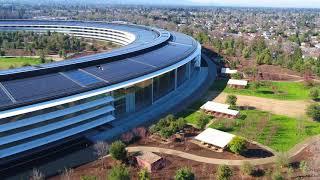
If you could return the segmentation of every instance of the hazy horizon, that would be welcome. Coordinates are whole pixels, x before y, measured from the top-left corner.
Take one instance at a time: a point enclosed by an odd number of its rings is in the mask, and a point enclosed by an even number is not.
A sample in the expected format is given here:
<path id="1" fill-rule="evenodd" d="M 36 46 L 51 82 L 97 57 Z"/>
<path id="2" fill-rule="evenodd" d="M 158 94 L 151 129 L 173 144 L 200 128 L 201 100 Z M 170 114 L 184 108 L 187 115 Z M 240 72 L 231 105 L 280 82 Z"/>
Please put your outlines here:
<path id="1" fill-rule="evenodd" d="M 86 0 L 68 0 L 70 1 L 62 0 L 41 0 L 37 1 L 29 0 L 0 0 L 0 1 L 9 3 L 14 2 L 20 3 L 18 2 L 26 2 L 36 4 L 64 3 L 69 4 L 74 4 L 72 3 L 81 4 L 119 4 L 123 5 L 127 4 L 150 5 L 176 5 L 209 6 L 222 6 L 245 7 L 262 7 L 295 8 L 320 8 L 319 0 L 303 0 L 305 1 L 297 0 L 261 0 L 257 2 L 256 0 L 198 0 L 178 0 L 174 1 L 170 0 L 158 0 L 155 2 L 148 0 L 97 0 L 89 2 Z"/>

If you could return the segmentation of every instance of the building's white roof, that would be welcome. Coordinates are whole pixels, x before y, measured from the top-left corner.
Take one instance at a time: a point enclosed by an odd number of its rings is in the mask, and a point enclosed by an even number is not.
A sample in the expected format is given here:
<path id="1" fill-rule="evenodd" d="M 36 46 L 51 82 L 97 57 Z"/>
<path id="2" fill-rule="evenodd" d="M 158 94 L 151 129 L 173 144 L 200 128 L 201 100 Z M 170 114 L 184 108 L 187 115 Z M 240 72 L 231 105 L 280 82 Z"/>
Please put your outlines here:
<path id="1" fill-rule="evenodd" d="M 201 133 L 197 136 L 194 138 L 197 140 L 209 144 L 213 145 L 217 147 L 224 148 L 228 145 L 235 135 L 221 131 L 215 129 L 209 128 L 206 129 L 206 130 Z"/>
<path id="2" fill-rule="evenodd" d="M 233 74 L 237 73 L 237 70 L 232 70 L 229 68 L 222 68 L 221 73 L 226 74 Z"/>
<path id="3" fill-rule="evenodd" d="M 230 106 L 231 105 L 218 103 L 211 101 L 209 101 L 207 102 L 202 106 L 201 105 L 201 109 L 209 109 L 215 107 L 213 108 L 222 109 L 228 109 Z"/>
<path id="4" fill-rule="evenodd" d="M 230 85 L 234 85 L 247 86 L 248 82 L 245 80 L 230 79 L 229 80 L 227 84 Z"/>
<path id="5" fill-rule="evenodd" d="M 237 116 L 239 113 L 239 111 L 228 109 L 230 106 L 226 104 L 222 104 L 213 102 L 211 101 L 209 101 L 206 103 L 202 106 L 201 105 L 201 109 L 208 111 L 215 112 L 217 112 L 230 115 L 235 116 Z"/>

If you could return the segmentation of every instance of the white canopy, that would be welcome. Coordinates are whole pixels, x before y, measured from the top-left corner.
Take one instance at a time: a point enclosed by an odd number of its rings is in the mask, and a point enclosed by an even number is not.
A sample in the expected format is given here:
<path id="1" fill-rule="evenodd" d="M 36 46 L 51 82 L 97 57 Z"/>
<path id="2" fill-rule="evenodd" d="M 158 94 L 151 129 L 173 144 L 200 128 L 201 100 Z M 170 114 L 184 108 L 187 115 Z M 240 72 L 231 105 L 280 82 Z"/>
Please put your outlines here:
<path id="1" fill-rule="evenodd" d="M 247 86 L 248 82 L 245 80 L 230 79 L 229 80 L 227 84 L 230 85 L 236 85 L 243 86 Z"/>
<path id="2" fill-rule="evenodd" d="M 213 145 L 217 147 L 224 148 L 228 145 L 235 136 L 235 135 L 221 131 L 215 129 L 209 128 L 206 129 L 206 130 L 201 133 L 197 136 L 194 138 L 197 140 L 209 144 Z"/>
<path id="3" fill-rule="evenodd" d="M 222 68 L 221 73 L 226 74 L 233 74 L 237 73 L 237 70 L 232 70 L 229 68 Z"/>
<path id="4" fill-rule="evenodd" d="M 221 113 L 229 115 L 236 116 L 239 114 L 239 111 L 228 109 L 230 106 L 226 104 L 222 104 L 213 102 L 211 101 L 209 101 L 202 106 L 201 107 L 202 110 L 204 110 L 208 111 Z"/>

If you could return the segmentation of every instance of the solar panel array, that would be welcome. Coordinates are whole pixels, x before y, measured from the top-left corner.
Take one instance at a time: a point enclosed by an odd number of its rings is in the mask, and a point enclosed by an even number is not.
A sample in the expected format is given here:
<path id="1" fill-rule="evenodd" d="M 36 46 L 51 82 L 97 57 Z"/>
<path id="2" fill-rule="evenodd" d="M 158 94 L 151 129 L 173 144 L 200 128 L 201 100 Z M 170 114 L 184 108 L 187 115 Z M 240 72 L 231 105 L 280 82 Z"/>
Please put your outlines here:
<path id="1" fill-rule="evenodd" d="M 13 103 L 10 99 L 2 89 L 0 89 L 0 103 L 3 107 L 3 105 L 8 105 Z"/>
<path id="2" fill-rule="evenodd" d="M 45 98 L 49 96 L 54 96 L 59 94 L 71 92 L 75 90 L 80 90 L 78 89 L 82 87 L 63 76 L 57 73 L 56 74 L 52 74 L 23 79 L 15 80 L 12 81 L 2 82 L 3 86 L 9 91 L 16 101 L 20 102 L 36 100 L 37 99 Z"/>
<path id="3" fill-rule="evenodd" d="M 70 78 L 72 80 L 83 86 L 89 86 L 97 83 L 101 83 L 102 81 L 84 72 L 78 70 L 74 70 L 74 71 L 63 72 L 63 74 Z"/>

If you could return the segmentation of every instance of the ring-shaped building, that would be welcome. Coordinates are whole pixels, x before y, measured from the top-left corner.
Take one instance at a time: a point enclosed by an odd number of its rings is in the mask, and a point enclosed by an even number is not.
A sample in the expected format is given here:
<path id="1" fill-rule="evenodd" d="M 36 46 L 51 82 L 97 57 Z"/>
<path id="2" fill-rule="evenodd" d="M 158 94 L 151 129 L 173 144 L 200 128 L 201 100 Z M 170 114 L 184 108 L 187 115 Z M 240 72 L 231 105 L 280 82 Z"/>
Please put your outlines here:
<path id="1" fill-rule="evenodd" d="M 63 61 L 0 71 L 0 161 L 15 159 L 24 154 L 29 154 L 42 147 L 61 141 L 66 141 L 100 127 L 150 106 L 172 92 L 185 83 L 196 73 L 201 64 L 201 47 L 199 43 L 189 36 L 175 32 L 171 32 L 161 29 L 122 23 L 89 22 L 77 21 L 45 21 L 23 20 L 1 20 L 0 25 L 0 31 L 13 31 L 58 32 L 77 37 L 109 41 L 121 45 L 120 48 L 107 52 L 75 58 Z"/>

